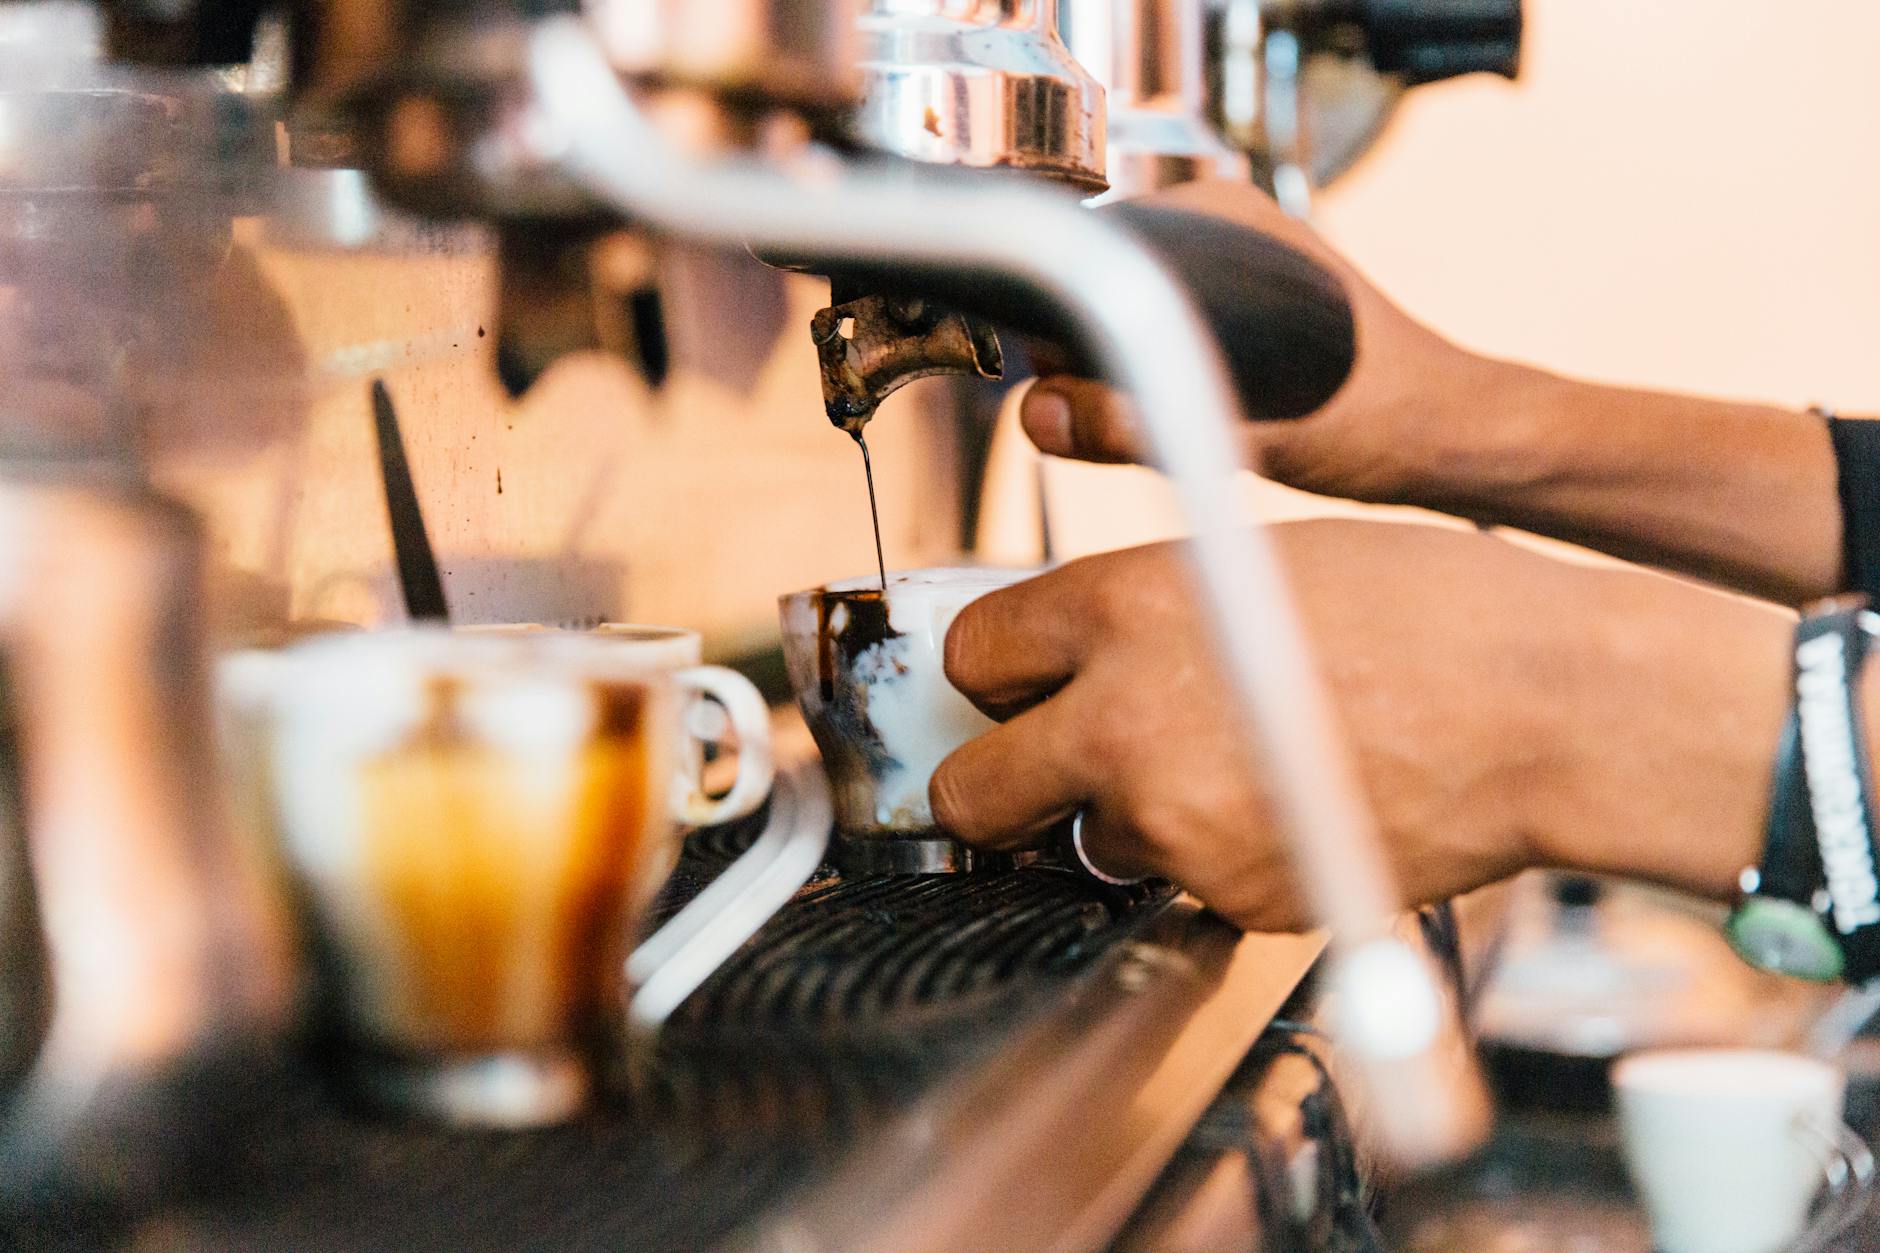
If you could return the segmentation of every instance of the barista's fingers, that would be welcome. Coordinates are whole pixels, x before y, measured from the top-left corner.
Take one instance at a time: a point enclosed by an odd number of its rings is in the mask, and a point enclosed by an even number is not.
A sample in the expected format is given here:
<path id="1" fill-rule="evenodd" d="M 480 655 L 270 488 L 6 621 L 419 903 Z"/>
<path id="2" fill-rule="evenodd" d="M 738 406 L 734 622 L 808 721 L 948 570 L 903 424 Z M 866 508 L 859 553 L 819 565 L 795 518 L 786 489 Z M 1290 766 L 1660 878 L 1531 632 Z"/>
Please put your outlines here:
<path id="1" fill-rule="evenodd" d="M 930 801 L 937 825 L 967 842 L 995 849 L 1021 848 L 1037 844 L 1049 828 L 1081 808 L 1093 790 L 1086 757 L 1080 750 L 1074 702 L 1067 691 L 966 743 L 941 763 L 930 782 Z"/>
<path id="2" fill-rule="evenodd" d="M 1098 609 L 1117 598 L 1118 589 L 1087 563 L 1073 563 L 1023 582 L 990 593 L 962 609 L 949 629 L 944 650 L 946 675 L 956 688 L 991 716 L 1001 718 L 1031 705 L 1060 689 L 1076 672 L 1106 618 Z"/>
<path id="3" fill-rule="evenodd" d="M 1147 455 L 1136 407 L 1125 395 L 1101 383 L 1066 375 L 1041 378 L 1028 392 L 1021 405 L 1021 423 L 1034 444 L 1044 453 L 1093 462 L 1139 462 Z"/>

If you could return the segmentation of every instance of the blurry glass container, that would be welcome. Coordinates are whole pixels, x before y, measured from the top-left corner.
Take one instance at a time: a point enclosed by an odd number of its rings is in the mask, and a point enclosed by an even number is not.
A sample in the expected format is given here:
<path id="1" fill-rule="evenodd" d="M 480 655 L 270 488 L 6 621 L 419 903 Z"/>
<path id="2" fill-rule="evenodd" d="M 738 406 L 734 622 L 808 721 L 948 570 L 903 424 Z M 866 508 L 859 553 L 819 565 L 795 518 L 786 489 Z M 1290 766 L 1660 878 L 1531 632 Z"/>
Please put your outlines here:
<path id="1" fill-rule="evenodd" d="M 231 838 L 215 799 L 201 604 L 201 532 L 185 510 L 140 491 L 101 480 L 87 486 L 0 481 L 0 661 L 19 738 L 5 766 L 18 772 L 24 802 L 11 814 L 9 887 L 17 883 L 19 851 L 28 854 L 43 967 L 28 940 L 6 955 L 8 995 L 43 973 L 44 1031 L 21 1078 L 0 1097 L 0 1207 L 151 1188 L 217 1146 L 220 1120 L 240 1117 L 265 1097 L 295 992 L 289 928 L 278 882 L 258 845 Z M 6 923 L 16 942 L 25 918 L 14 913 Z"/>
<path id="2" fill-rule="evenodd" d="M 257 206 L 273 161 L 273 97 L 249 91 L 246 70 L 150 76 L 97 62 L 97 24 L 82 7 L 0 5 L 0 261 L 0 457 L 135 464 L 158 422 L 193 428 L 166 434 L 186 441 L 235 407 L 245 414 L 239 430 L 266 433 L 260 394 L 280 387 L 281 354 L 255 351 L 282 319 L 254 292 L 239 312 L 216 317 L 209 310 L 241 276 L 231 268 L 231 223 Z"/>
<path id="3" fill-rule="evenodd" d="M 1564 876 L 1530 876 L 1519 884 L 1511 909 L 1509 929 L 1477 1005 L 1477 1023 L 1486 1059 L 1505 1099 L 1514 1104 L 1559 1109 L 1599 1109 L 1608 1099 L 1607 1072 L 1614 1059 L 1638 1049 L 1690 1045 L 1792 1046 L 1831 996 L 1821 988 L 1756 972 L 1737 959 L 1704 907 L 1650 889 Z"/>

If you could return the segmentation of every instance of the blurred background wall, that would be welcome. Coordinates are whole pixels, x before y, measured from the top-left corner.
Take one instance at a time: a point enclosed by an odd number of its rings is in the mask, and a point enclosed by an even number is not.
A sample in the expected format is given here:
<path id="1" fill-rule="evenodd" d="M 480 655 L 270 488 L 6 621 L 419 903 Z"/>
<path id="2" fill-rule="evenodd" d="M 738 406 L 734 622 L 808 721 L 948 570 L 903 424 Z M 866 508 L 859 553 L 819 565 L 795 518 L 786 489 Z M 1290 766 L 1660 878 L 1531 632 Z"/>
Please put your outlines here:
<path id="1" fill-rule="evenodd" d="M 1407 310 L 1470 347 L 1590 378 L 1764 400 L 1799 408 L 1823 400 L 1850 412 L 1880 412 L 1880 79 L 1872 65 L 1880 40 L 1880 7 L 1869 0 L 1528 0 L 1529 32 L 1521 81 L 1466 80 L 1413 92 L 1378 147 L 1320 201 L 1318 227 Z M 1167 533 L 1173 525 L 1164 494 L 1129 470 L 1054 467 L 1048 472 L 1055 538 L 1067 554 Z M 1320 503 L 1270 489 L 1250 493 L 1268 516 L 1323 511 Z"/>

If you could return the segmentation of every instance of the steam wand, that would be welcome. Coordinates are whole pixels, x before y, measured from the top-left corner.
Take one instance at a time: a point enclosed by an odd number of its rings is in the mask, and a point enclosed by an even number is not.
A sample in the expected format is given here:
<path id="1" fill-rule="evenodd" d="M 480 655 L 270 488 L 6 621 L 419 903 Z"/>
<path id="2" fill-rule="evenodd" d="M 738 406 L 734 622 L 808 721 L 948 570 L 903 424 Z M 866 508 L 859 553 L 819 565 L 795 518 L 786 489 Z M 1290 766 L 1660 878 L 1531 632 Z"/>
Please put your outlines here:
<path id="1" fill-rule="evenodd" d="M 558 163 L 630 219 L 691 239 L 935 273 L 977 272 L 993 285 L 1020 284 L 1073 318 L 1085 348 L 1136 401 L 1161 465 L 1174 481 L 1193 532 L 1192 561 L 1262 769 L 1273 788 L 1280 826 L 1311 904 L 1331 933 L 1341 1041 L 1369 1100 L 1385 1152 L 1399 1165 L 1413 1167 L 1459 1156 L 1479 1143 L 1486 1130 L 1486 1100 L 1427 966 L 1387 929 L 1399 902 L 1269 537 L 1241 519 L 1233 476 L 1238 460 L 1229 429 L 1239 409 L 1212 336 L 1183 291 L 1141 245 L 1072 203 L 1013 185 L 855 172 L 802 182 L 752 164 L 700 164 L 677 156 L 642 116 L 578 18 L 546 24 L 532 37 L 531 74 L 540 115 L 533 139 L 541 160 Z"/>

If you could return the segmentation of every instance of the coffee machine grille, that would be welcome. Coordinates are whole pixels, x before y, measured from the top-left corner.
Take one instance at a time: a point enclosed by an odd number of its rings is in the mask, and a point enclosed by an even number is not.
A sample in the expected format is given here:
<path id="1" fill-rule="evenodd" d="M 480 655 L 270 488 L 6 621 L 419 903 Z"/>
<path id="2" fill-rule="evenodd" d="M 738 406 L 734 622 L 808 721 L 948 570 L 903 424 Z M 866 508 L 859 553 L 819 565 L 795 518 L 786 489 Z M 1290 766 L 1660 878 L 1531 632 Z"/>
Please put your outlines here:
<path id="1" fill-rule="evenodd" d="M 1155 903 L 1156 889 L 1112 889 L 1061 871 L 1033 869 L 978 875 L 844 877 L 825 870 L 676 1011 L 651 1046 L 623 1050 L 612 1106 L 572 1125 L 532 1132 L 468 1134 L 376 1117 L 346 1106 L 316 1074 L 296 1074 L 269 1095 L 264 1116 L 222 1145 L 218 1157 L 187 1192 L 156 1199 L 152 1213 L 109 1214 L 56 1203 L 23 1228 L 0 1216 L 0 1246 L 126 1246 L 153 1230 L 172 1248 L 290 1247 L 306 1250 L 469 1250 L 527 1247 L 627 1247 L 653 1251 L 715 1248 L 832 1167 L 855 1144 L 961 1068 L 1009 1046 L 1029 1015 L 1051 1005 L 1070 979 L 1119 942 Z M 762 829 L 761 816 L 692 836 L 654 911 L 653 927 L 691 900 Z"/>

